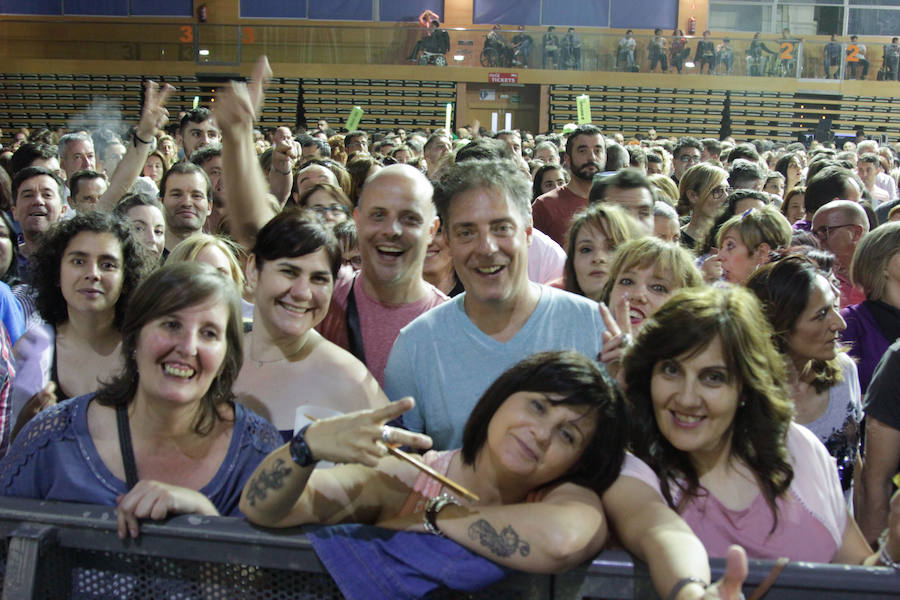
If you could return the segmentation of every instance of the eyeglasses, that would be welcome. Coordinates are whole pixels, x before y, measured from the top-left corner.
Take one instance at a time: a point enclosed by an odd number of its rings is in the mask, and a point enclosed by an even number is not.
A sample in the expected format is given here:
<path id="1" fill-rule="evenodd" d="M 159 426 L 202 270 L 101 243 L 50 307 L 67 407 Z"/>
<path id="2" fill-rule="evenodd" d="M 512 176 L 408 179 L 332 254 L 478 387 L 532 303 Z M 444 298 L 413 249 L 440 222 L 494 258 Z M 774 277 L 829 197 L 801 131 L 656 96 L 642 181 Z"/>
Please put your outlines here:
<path id="1" fill-rule="evenodd" d="M 361 255 L 357 254 L 349 258 L 345 258 L 341 261 L 343 265 L 348 265 L 358 270 L 362 265 L 362 260 Z"/>
<path id="2" fill-rule="evenodd" d="M 310 209 L 322 216 L 328 213 L 338 214 L 341 213 L 346 213 L 346 208 L 338 204 L 327 206 L 314 206 Z"/>
<path id="3" fill-rule="evenodd" d="M 718 201 L 722 201 L 722 200 L 733 192 L 733 187 L 720 187 L 712 190 L 710 194 L 712 198 Z"/>
<path id="4" fill-rule="evenodd" d="M 701 161 L 701 157 L 687 154 L 683 154 L 678 157 L 679 161 L 683 163 L 688 163 L 699 164 Z"/>
<path id="5" fill-rule="evenodd" d="M 821 226 L 813 230 L 813 234 L 819 239 L 822 240 L 827 239 L 834 230 L 849 226 L 853 226 L 856 224 L 851 223 L 833 226 Z"/>

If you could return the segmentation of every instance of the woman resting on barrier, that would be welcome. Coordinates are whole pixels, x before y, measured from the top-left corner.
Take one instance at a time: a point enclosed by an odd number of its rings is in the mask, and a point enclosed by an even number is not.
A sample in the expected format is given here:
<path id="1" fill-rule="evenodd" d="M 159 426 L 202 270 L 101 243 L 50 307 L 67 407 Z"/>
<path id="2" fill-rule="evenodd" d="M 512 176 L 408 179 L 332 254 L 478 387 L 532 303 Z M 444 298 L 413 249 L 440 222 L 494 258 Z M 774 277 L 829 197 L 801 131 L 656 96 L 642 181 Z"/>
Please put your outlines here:
<path id="1" fill-rule="evenodd" d="M 285 442 L 293 436 L 298 396 L 291 391 L 300 391 L 316 407 L 312 411 L 321 416 L 323 408 L 332 414 L 386 405 L 388 400 L 365 366 L 351 354 L 322 337 L 314 328 L 324 319 L 330 304 L 335 279 L 341 263 L 340 249 L 331 228 L 309 210 L 289 209 L 278 214 L 259 230 L 246 270 L 250 289 L 254 290 L 253 331 L 246 336 L 244 362 L 234 386 L 239 401 L 265 417 L 281 431 Z"/>
<path id="2" fill-rule="evenodd" d="M 59 223 L 38 250 L 35 260 L 36 306 L 45 322 L 28 329 L 14 348 L 17 375 L 12 392 L 14 426 L 12 436 L 16 436 L 25 423 L 41 410 L 60 400 L 77 396 L 96 390 L 99 382 L 121 369 L 121 328 L 129 297 L 137 285 L 144 269 L 143 255 L 127 222 L 118 217 L 100 212 L 90 212 Z"/>
<path id="3" fill-rule="evenodd" d="M 624 405 L 617 388 L 593 361 L 573 352 L 550 352 L 533 355 L 510 368 L 485 392 L 466 424 L 462 450 L 425 453 L 424 462 L 480 498 L 473 502 L 388 453 L 387 445 L 406 445 L 423 450 L 432 446 L 429 437 L 384 425 L 414 406 L 408 397 L 385 407 L 312 422 L 288 443 L 269 455 L 246 485 L 240 507 L 252 522 L 273 528 L 315 523 L 363 522 L 391 529 L 438 534 L 506 567 L 537 573 L 563 572 L 594 557 L 607 540 L 607 526 L 599 496 L 617 478 L 625 448 Z M 658 511 L 653 526 L 634 538 L 633 551 L 649 559 L 657 587 L 664 595 L 677 586 L 678 598 L 701 597 L 705 591 L 690 576 L 709 582 L 707 558 L 702 546 L 671 510 Z M 742 553 L 737 548 L 731 556 L 729 593 L 740 592 Z M 346 463 L 330 469 L 314 468 L 319 460 Z"/>
<path id="4" fill-rule="evenodd" d="M 239 493 L 254 468 L 280 441 L 276 429 L 255 414 L 232 401 L 231 385 L 242 363 L 242 335 L 238 293 L 233 283 L 210 266 L 197 263 L 180 263 L 158 269 L 137 288 L 123 320 L 122 353 L 125 364 L 120 373 L 93 393 L 74 398 L 41 412 L 24 428 L 0 464 L 0 495 L 117 506 L 119 536 L 138 536 L 138 518 L 162 519 L 171 513 L 238 514 Z"/>
<path id="5" fill-rule="evenodd" d="M 752 558 L 771 559 L 784 556 L 797 561 L 880 564 L 900 559 L 900 494 L 894 499 L 890 530 L 881 554 L 873 554 L 848 511 L 833 460 L 814 434 L 792 422 L 793 406 L 785 386 L 787 378 L 783 359 L 772 344 L 773 333 L 754 295 L 739 285 L 723 289 L 711 287 L 680 290 L 647 321 L 623 360 L 632 415 L 634 456 L 627 456 L 618 487 L 603 498 L 613 524 L 621 513 L 633 514 L 633 507 L 652 503 L 677 510 L 704 544 L 711 556 L 723 556 L 730 544 L 741 544 Z"/>

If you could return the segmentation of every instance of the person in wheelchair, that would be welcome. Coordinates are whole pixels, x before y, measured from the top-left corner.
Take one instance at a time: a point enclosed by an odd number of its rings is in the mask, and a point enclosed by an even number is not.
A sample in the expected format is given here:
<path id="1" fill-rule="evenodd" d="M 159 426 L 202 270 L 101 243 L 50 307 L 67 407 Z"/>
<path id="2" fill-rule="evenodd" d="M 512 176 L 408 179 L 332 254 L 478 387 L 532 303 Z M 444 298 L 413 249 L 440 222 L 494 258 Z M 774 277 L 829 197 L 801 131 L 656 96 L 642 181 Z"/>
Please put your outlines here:
<path id="1" fill-rule="evenodd" d="M 422 65 L 429 64 L 434 64 L 440 66 L 446 66 L 447 62 L 446 55 L 450 48 L 450 43 L 449 34 L 444 30 L 440 29 L 440 22 L 436 19 L 432 19 L 429 25 L 429 29 L 425 36 L 417 41 L 408 59 L 410 62 L 417 62 Z M 422 56 L 418 57 L 420 52 L 422 52 Z"/>
<path id="2" fill-rule="evenodd" d="M 481 64 L 486 67 L 503 66 L 511 66 L 513 62 L 514 50 L 510 44 L 503 36 L 501 30 L 500 25 L 494 25 L 491 31 L 487 34 L 483 50 L 481 56 Z"/>

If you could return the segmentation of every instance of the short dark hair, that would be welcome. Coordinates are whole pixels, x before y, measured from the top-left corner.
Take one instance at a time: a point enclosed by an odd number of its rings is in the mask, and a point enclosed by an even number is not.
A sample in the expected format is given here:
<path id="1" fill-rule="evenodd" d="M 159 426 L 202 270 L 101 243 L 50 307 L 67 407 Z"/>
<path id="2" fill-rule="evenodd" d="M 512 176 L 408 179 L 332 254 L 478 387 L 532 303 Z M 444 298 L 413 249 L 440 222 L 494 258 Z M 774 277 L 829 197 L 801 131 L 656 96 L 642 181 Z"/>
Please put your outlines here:
<path id="1" fill-rule="evenodd" d="M 84 169 L 75 172 L 69 179 L 69 190 L 72 197 L 77 195 L 80 182 L 84 180 L 97 179 L 107 180 L 106 174 L 90 169 Z"/>
<path id="2" fill-rule="evenodd" d="M 21 170 L 32 165 L 35 160 L 41 159 L 46 160 L 59 157 L 57 146 L 42 143 L 28 142 L 21 145 L 12 155 L 10 164 L 11 172 L 10 174 L 14 177 Z"/>
<path id="3" fill-rule="evenodd" d="M 65 197 L 65 183 L 57 173 L 43 167 L 25 167 L 16 173 L 12 181 L 12 204 L 16 205 L 18 191 L 22 184 L 27 180 L 38 176 L 45 175 L 50 176 L 57 184 L 60 203 Z"/>
<path id="4" fill-rule="evenodd" d="M 827 166 L 819 171 L 812 178 L 808 180 L 805 201 L 807 213 L 814 214 L 820 208 L 836 198 L 844 198 L 851 181 L 855 181 L 853 174 L 849 169 L 836 166 Z"/>
<path id="5" fill-rule="evenodd" d="M 463 432 L 461 455 L 464 464 L 472 465 L 486 441 L 490 422 L 501 405 L 517 392 L 547 393 L 553 405 L 582 406 L 597 411 L 597 427 L 588 441 L 579 459 L 558 481 L 569 481 L 588 487 L 601 494 L 615 481 L 624 460 L 624 452 L 627 441 L 626 434 L 624 400 L 617 386 L 594 361 L 578 353 L 570 351 L 555 351 L 535 354 L 517 363 L 497 378 L 482 396 L 468 418 Z"/>
<path id="6" fill-rule="evenodd" d="M 213 158 L 222 156 L 222 143 L 211 143 L 201 146 L 192 152 L 189 158 L 190 162 L 200 167 L 204 167 L 205 163 Z"/>
<path id="7" fill-rule="evenodd" d="M 472 160 L 510 160 L 515 159 L 512 151 L 506 143 L 501 140 L 482 137 L 470 142 L 459 149 L 454 156 L 455 163 L 459 163 Z"/>
<path id="8" fill-rule="evenodd" d="M 368 135 L 365 131 L 359 130 L 355 130 L 345 134 L 344 142 L 344 147 L 347 148 L 354 139 L 358 137 L 364 137 L 368 142 Z"/>
<path id="9" fill-rule="evenodd" d="M 672 155 L 676 159 L 683 148 L 693 148 L 701 152 L 703 151 L 703 144 L 694 137 L 687 136 L 679 139 L 673 150 Z"/>
<path id="10" fill-rule="evenodd" d="M 200 123 L 204 122 L 213 118 L 213 113 L 208 108 L 202 107 L 198 107 L 185 112 L 180 121 L 179 125 L 179 129 L 182 130 L 186 127 L 189 122 Z"/>
<path id="11" fill-rule="evenodd" d="M 232 388 L 243 363 L 243 334 L 241 316 L 240 295 L 232 279 L 208 264 L 196 262 L 178 262 L 165 265 L 149 275 L 136 290 L 128 306 L 122 326 L 122 345 L 123 369 L 111 381 L 102 384 L 95 397 L 100 404 L 107 406 L 128 405 L 135 396 L 140 376 L 135 358 L 140 331 L 147 324 L 156 319 L 213 299 L 222 299 L 228 308 L 229 317 L 225 332 L 226 352 L 219 374 L 212 381 L 203 399 L 192 429 L 201 436 L 211 432 L 216 422 L 222 419 L 216 406 L 234 399 Z"/>
<path id="12" fill-rule="evenodd" d="M 713 156 L 718 159 L 721 153 L 722 149 L 722 142 L 713 138 L 705 138 L 700 141 L 702 145 L 705 149 L 707 153 Z"/>
<path id="13" fill-rule="evenodd" d="M 259 230 L 252 252 L 255 258 L 257 271 L 261 271 L 264 262 L 285 258 L 293 258 L 310 254 L 324 248 L 333 278 L 336 278 L 341 264 L 341 254 L 338 240 L 328 226 L 324 225 L 314 212 L 298 208 L 288 208 L 271 219 Z"/>
<path id="14" fill-rule="evenodd" d="M 530 225 L 531 219 L 531 183 L 513 160 L 467 160 L 462 163 L 458 162 L 448 167 L 435 187 L 433 199 L 439 216 L 445 227 L 448 223 L 449 211 L 454 198 L 460 194 L 472 189 L 491 188 L 503 191 L 507 199 L 516 210 L 524 223 Z M 505 146 L 504 142 L 495 142 Z"/>
<path id="15" fill-rule="evenodd" d="M 729 185 L 734 188 L 741 187 L 739 184 L 752 180 L 758 180 L 765 181 L 766 174 L 757 162 L 743 159 L 738 159 L 733 162 L 729 171 Z"/>
<path id="16" fill-rule="evenodd" d="M 205 182 L 206 186 L 207 200 L 211 203 L 213 200 L 213 194 L 212 185 L 208 175 L 203 168 L 198 165 L 188 161 L 179 161 L 166 171 L 160 183 L 159 197 L 164 199 L 166 192 L 166 187 L 168 180 L 172 175 L 190 174 L 200 174 Z"/>
<path id="17" fill-rule="evenodd" d="M 643 173 L 640 169 L 632 168 L 625 168 L 611 175 L 595 178 L 592 184 L 589 195 L 589 201 L 594 202 L 603 201 L 606 190 L 612 187 L 624 189 L 646 188 L 650 193 L 651 199 L 655 198 L 655 188 L 650 181 Z"/>
<path id="18" fill-rule="evenodd" d="M 605 171 L 618 171 L 629 166 L 630 158 L 628 151 L 622 146 L 617 143 L 611 143 L 606 146 L 606 158 Z"/>
<path id="19" fill-rule="evenodd" d="M 566 140 L 566 144 L 565 151 L 566 155 L 571 156 L 575 137 L 583 135 L 603 135 L 601 129 L 594 125 L 590 124 L 578 125 L 574 130 L 571 131 Z"/>
<path id="20" fill-rule="evenodd" d="M 126 217 L 128 211 L 139 206 L 151 206 L 155 207 L 165 216 L 165 210 L 158 198 L 145 193 L 129 193 L 122 197 L 116 205 L 113 212 L 119 216 Z"/>
<path id="21" fill-rule="evenodd" d="M 730 150 L 728 156 L 728 161 L 732 162 L 738 159 L 744 159 L 753 162 L 759 162 L 760 158 L 759 152 L 757 150 L 752 144 L 746 143 L 742 143 L 737 145 Z"/>
<path id="22" fill-rule="evenodd" d="M 136 240 L 129 224 L 117 215 L 96 211 L 92 211 L 58 222 L 45 237 L 35 254 L 33 284 L 36 291 L 36 307 L 45 321 L 54 326 L 58 326 L 68 320 L 67 304 L 60 288 L 60 268 L 66 249 L 74 237 L 83 232 L 110 233 L 118 239 L 122 252 L 123 262 L 121 266 L 123 277 L 121 292 L 115 306 L 114 327 L 121 328 L 130 295 L 137 286 L 144 268 L 144 252 Z"/>

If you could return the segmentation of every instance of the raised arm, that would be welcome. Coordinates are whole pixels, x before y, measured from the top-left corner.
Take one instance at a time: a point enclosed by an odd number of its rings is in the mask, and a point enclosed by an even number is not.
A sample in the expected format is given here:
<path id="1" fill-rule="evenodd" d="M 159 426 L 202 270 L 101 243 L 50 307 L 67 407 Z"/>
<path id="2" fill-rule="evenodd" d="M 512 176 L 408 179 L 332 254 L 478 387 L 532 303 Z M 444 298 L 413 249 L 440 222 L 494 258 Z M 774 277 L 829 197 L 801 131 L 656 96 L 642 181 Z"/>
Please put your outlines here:
<path id="1" fill-rule="evenodd" d="M 268 455 L 248 480 L 241 497 L 240 509 L 251 522 L 270 527 L 286 527 L 309 523 L 359 522 L 375 523 L 380 516 L 386 489 L 399 487 L 384 465 L 382 459 L 388 450 L 381 442 L 385 423 L 399 416 L 415 404 L 409 397 L 381 408 L 359 411 L 338 417 L 317 421 L 308 426 L 303 437 L 312 459 L 346 464 L 330 469 L 315 470 L 315 462 L 303 467 L 291 457 L 291 442 Z M 431 438 L 390 427 L 391 442 L 421 449 L 431 448 Z M 401 493 L 408 493 L 409 489 L 401 489 Z M 295 454 L 302 459 L 302 451 Z"/>
<path id="2" fill-rule="evenodd" d="M 126 153 L 111 176 L 107 190 L 99 199 L 99 209 L 105 211 L 112 211 L 121 198 L 127 193 L 141 172 L 148 156 L 155 146 L 154 141 L 157 130 L 164 128 L 168 120 L 168 112 L 165 105 L 175 88 L 165 82 L 162 86 L 153 81 L 147 80 L 145 84 L 144 103 L 142 113 L 131 140 L 125 140 Z"/>
<path id="3" fill-rule="evenodd" d="M 253 124 L 263 102 L 265 85 L 272 75 L 267 60 L 264 56 L 256 63 L 250 84 L 232 81 L 230 87 L 225 87 L 217 100 L 214 112 L 216 122 L 222 132 L 222 151 L 223 175 L 228 197 L 227 213 L 233 238 L 246 249 L 253 248 L 257 231 L 277 213 L 268 197 L 268 187 L 257 157 L 253 139 Z"/>
<path id="4" fill-rule="evenodd" d="M 284 206 L 290 195 L 293 183 L 293 165 L 300 155 L 297 141 L 284 139 L 278 142 L 273 146 L 271 167 L 268 176 L 269 191 L 274 195 L 280 206 Z"/>

